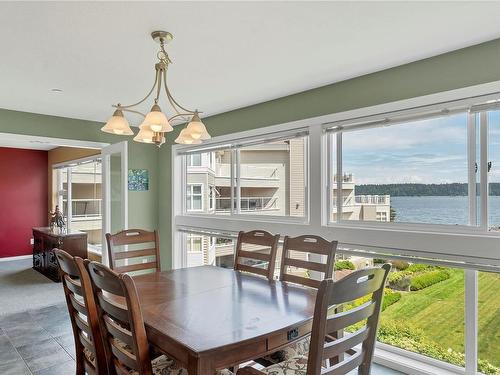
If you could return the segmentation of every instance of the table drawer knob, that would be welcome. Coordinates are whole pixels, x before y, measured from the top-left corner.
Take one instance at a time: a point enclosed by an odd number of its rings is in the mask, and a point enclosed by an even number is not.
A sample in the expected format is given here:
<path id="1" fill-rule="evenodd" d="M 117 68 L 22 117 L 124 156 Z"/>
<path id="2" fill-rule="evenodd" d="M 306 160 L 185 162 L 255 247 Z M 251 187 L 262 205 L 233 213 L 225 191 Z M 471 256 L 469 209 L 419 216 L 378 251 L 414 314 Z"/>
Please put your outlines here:
<path id="1" fill-rule="evenodd" d="M 295 339 L 298 338 L 299 334 L 299 332 L 298 328 L 294 328 L 294 329 L 288 331 L 287 334 L 287 340 L 290 341 Z"/>

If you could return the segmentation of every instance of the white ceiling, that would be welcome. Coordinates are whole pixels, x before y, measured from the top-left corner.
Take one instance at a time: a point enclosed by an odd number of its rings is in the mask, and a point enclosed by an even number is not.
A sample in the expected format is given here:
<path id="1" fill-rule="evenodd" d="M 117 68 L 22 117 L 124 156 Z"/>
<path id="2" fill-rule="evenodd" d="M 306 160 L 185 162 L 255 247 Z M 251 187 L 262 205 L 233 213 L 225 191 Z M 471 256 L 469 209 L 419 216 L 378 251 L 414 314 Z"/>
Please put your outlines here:
<path id="1" fill-rule="evenodd" d="M 33 141 L 13 140 L 0 138 L 0 147 L 12 148 L 27 149 L 38 150 L 42 150 L 49 151 L 59 146 L 49 143 Z"/>
<path id="2" fill-rule="evenodd" d="M 205 115 L 219 113 L 435 55 L 500 37 L 500 2 L 466 2 L 255 2 L 251 3 L 209 2 L 172 2 L 132 3 L 128 2 L 0 3 L 0 108 L 103 121 L 112 113 L 110 105 L 119 101 L 125 104 L 141 99 L 152 85 L 157 46 L 148 35 L 154 29 L 166 29 L 175 35 L 167 50 L 174 62 L 170 69 L 170 87 L 180 102 L 188 107 L 203 110 Z M 62 88 L 64 93 L 52 93 L 51 88 Z M 146 112 L 149 104 L 141 108 Z"/>

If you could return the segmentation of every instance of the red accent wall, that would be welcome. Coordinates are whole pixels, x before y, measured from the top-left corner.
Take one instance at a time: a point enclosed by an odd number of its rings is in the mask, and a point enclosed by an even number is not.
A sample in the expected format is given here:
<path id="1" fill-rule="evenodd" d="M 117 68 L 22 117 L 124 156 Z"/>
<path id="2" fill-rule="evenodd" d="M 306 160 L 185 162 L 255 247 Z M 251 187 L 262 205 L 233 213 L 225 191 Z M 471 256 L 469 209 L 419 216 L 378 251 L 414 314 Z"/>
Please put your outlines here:
<path id="1" fill-rule="evenodd" d="M 32 254 L 32 248 L 30 241 L 32 234 L 32 227 L 41 226 L 47 226 L 48 216 L 48 151 L 43 151 L 0 147 L 0 258 Z"/>

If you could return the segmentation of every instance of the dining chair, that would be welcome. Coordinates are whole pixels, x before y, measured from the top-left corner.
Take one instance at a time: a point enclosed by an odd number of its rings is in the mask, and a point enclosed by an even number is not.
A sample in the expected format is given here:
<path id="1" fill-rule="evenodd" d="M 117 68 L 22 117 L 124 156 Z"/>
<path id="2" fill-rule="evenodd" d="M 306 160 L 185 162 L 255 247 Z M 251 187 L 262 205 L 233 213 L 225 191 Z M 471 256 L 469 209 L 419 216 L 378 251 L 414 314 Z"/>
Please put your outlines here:
<path id="1" fill-rule="evenodd" d="M 127 229 L 114 234 L 106 233 L 106 236 L 110 267 L 118 273 L 127 273 L 137 271 L 146 271 L 150 270 L 157 271 L 161 270 L 159 250 L 159 237 L 157 231 L 148 231 L 140 229 Z"/>
<path id="2" fill-rule="evenodd" d="M 293 237 L 285 236 L 283 244 L 280 273 L 280 281 L 297 284 L 308 287 L 318 289 L 322 280 L 332 278 L 337 245 L 337 241 L 328 241 L 319 236 L 309 235 L 301 235 L 303 236 Z M 306 355 L 309 349 L 310 334 L 294 343 L 276 352 L 258 359 L 255 361 L 266 366 L 276 363 L 288 360 L 297 355 Z M 321 273 L 320 280 L 304 276 L 312 271 Z M 309 255 L 316 255 L 319 261 L 313 261 Z"/>
<path id="3" fill-rule="evenodd" d="M 386 278 L 391 268 L 390 264 L 385 264 L 380 268 L 368 268 L 356 271 L 336 282 L 331 279 L 326 279 L 321 282 L 318 290 L 314 312 L 310 346 L 308 355 L 295 357 L 259 370 L 252 367 L 246 367 L 239 369 L 237 375 L 344 375 L 357 368 L 360 375 L 369 375 L 372 361 Z M 348 333 L 340 339 L 330 339 L 338 332 L 347 328 Z M 365 303 L 358 306 L 351 303 L 365 296 L 371 296 Z M 345 310 L 336 312 L 330 315 L 331 308 L 344 306 Z"/>
<path id="4" fill-rule="evenodd" d="M 261 229 L 248 232 L 240 231 L 238 235 L 235 254 L 234 266 L 234 270 L 243 271 L 267 277 L 270 281 L 274 278 L 274 274 L 278 245 L 280 234 L 274 235 Z"/>
<path id="5" fill-rule="evenodd" d="M 99 323 L 97 308 L 94 299 L 92 287 L 90 278 L 82 258 L 74 257 L 62 250 L 56 248 L 55 253 L 59 266 L 67 305 L 72 326 L 75 343 L 76 367 L 76 375 L 82 375 L 86 374 L 91 375 L 107 374 L 107 369 L 106 358 Z"/>
<path id="6" fill-rule="evenodd" d="M 108 364 L 108 371 L 110 375 L 147 375 L 158 374 L 167 375 L 171 374 L 180 375 L 188 375 L 187 370 L 178 365 L 176 361 L 162 354 L 151 361 L 150 350 L 136 288 L 132 277 L 127 274 L 119 274 L 102 264 L 95 262 L 90 262 L 87 266 L 92 283 L 99 314 L 99 319 L 103 332 L 104 347 Z"/>

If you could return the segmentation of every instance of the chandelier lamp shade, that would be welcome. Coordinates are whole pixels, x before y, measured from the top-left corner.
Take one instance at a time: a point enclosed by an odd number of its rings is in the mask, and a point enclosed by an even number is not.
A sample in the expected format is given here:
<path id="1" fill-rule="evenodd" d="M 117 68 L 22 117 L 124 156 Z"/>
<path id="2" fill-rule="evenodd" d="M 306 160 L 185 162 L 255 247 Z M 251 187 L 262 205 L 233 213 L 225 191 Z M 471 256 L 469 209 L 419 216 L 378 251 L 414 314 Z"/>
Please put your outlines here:
<path id="1" fill-rule="evenodd" d="M 154 144 L 160 147 L 166 140 L 165 134 L 174 130 L 172 125 L 188 123 L 186 127 L 181 131 L 175 142 L 182 144 L 199 144 L 211 137 L 200 118 L 198 110 L 189 110 L 178 103 L 172 95 L 167 83 L 167 71 L 171 61 L 165 49 L 165 44 L 173 39 L 172 33 L 164 31 L 155 31 L 151 33 L 151 37 L 160 44 L 160 49 L 157 54 L 158 61 L 155 65 L 155 78 L 153 86 L 146 96 L 141 100 L 133 104 L 127 105 L 118 104 L 114 105 L 115 111 L 111 117 L 101 129 L 101 131 L 117 135 L 130 135 L 134 134 L 123 112 L 134 113 L 144 118 L 139 127 L 139 131 L 133 139 L 137 142 Z M 148 114 L 144 114 L 136 108 L 152 96 L 153 104 Z M 166 102 L 169 106 L 170 117 L 161 110 L 159 103 L 162 87 L 165 94 Z"/>

